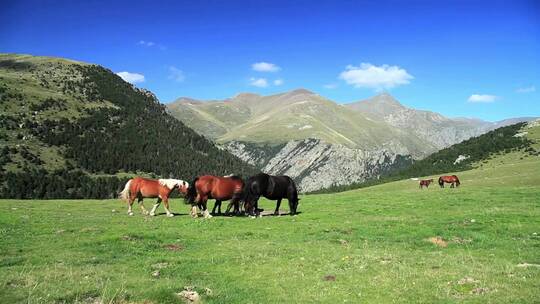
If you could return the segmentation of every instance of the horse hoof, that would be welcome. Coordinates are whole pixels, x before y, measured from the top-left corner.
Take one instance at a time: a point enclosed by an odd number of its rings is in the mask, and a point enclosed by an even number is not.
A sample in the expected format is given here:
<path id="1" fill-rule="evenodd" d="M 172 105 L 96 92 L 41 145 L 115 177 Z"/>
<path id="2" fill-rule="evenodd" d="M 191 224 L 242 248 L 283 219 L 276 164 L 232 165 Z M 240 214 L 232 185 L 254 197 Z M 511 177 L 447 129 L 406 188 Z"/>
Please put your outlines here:
<path id="1" fill-rule="evenodd" d="M 174 217 L 174 214 L 170 213 L 166 215 L 169 217 Z"/>
<path id="2" fill-rule="evenodd" d="M 157 214 L 153 213 L 148 214 L 151 216 L 155 216 Z"/>
<path id="3" fill-rule="evenodd" d="M 133 212 L 128 212 L 128 216 L 133 216 L 134 215 Z"/>

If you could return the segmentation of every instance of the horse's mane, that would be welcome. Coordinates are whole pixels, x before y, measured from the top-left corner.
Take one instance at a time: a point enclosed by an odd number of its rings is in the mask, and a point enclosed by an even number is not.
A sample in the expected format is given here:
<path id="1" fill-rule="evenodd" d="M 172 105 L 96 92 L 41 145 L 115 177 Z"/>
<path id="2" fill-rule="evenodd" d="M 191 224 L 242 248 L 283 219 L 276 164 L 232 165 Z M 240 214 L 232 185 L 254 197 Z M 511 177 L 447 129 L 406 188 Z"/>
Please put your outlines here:
<path id="1" fill-rule="evenodd" d="M 231 174 L 229 175 L 228 175 L 222 177 L 234 179 L 237 180 L 241 180 L 242 178 L 240 176 Z"/>
<path id="2" fill-rule="evenodd" d="M 185 185 L 189 184 L 188 183 L 182 180 L 176 179 L 159 179 L 159 184 L 165 186 L 170 189 L 172 189 L 176 186 Z"/>

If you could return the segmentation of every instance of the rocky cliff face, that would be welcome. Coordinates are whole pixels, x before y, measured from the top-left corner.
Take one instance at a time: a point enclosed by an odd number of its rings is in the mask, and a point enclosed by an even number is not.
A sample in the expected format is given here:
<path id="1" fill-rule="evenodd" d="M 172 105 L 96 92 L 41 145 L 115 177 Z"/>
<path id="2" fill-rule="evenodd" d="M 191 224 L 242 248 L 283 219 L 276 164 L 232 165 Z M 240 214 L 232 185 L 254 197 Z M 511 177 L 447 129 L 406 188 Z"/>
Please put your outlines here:
<path id="1" fill-rule="evenodd" d="M 227 150 L 245 161 L 259 167 L 264 172 L 275 175 L 288 175 L 294 179 L 301 192 L 308 192 L 336 185 L 345 185 L 364 181 L 372 178 L 376 178 L 385 173 L 399 168 L 408 164 L 413 160 L 408 156 L 403 156 L 385 149 L 369 151 L 351 148 L 337 144 L 328 144 L 316 139 L 306 139 L 304 140 L 293 140 L 282 146 L 271 149 L 267 146 L 259 146 L 238 141 L 230 142 L 224 145 Z"/>

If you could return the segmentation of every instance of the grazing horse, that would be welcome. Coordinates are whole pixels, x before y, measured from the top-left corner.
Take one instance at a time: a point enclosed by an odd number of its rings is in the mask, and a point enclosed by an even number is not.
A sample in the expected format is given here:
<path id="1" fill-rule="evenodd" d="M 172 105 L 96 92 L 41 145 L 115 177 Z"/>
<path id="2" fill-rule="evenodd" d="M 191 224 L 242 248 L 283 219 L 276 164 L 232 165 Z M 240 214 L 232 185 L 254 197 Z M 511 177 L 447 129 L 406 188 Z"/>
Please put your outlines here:
<path id="1" fill-rule="evenodd" d="M 175 216 L 170 212 L 168 199 L 174 189 L 178 189 L 179 193 L 186 194 L 189 186 L 188 182 L 176 179 L 162 179 L 156 180 L 139 177 L 136 177 L 128 181 L 119 196 L 128 203 L 128 215 L 133 215 L 132 209 L 132 205 L 135 199 L 137 198 L 143 214 L 154 216 L 156 211 L 162 200 L 168 217 Z M 149 213 L 144 207 L 143 202 L 143 198 L 157 198 L 159 198 Z"/>
<path id="2" fill-rule="evenodd" d="M 449 183 L 451 184 L 450 188 L 459 187 L 460 183 L 460 182 L 457 176 L 456 175 L 452 175 L 450 176 L 443 176 L 439 177 L 438 182 L 441 188 L 444 188 L 444 183 Z"/>
<path id="3" fill-rule="evenodd" d="M 207 199 L 216 199 L 212 213 L 214 214 L 217 206 L 219 214 L 221 214 L 221 201 L 231 200 L 226 210 L 227 215 L 233 205 L 235 214 L 239 214 L 239 201 L 241 200 L 244 183 L 240 177 L 236 176 L 230 176 L 224 177 L 208 175 L 196 177 L 188 189 L 185 199 L 186 203 L 191 204 L 192 208 L 191 213 L 192 217 L 197 217 L 197 205 L 202 210 L 205 218 L 211 217 L 207 209 Z"/>
<path id="4" fill-rule="evenodd" d="M 423 189 L 424 185 L 427 189 L 428 188 L 430 184 L 435 180 L 431 179 L 428 179 L 430 180 L 421 180 L 419 184 L 420 189 Z"/>
<path id="5" fill-rule="evenodd" d="M 298 197 L 298 192 L 294 182 L 289 176 L 273 176 L 263 173 L 256 174 L 248 179 L 244 188 L 244 199 L 246 210 L 251 215 L 260 215 L 258 207 L 258 199 L 262 196 L 270 200 L 278 200 L 274 214 L 279 216 L 279 207 L 283 198 L 288 198 L 290 213 L 292 215 L 296 214 L 299 200 Z"/>

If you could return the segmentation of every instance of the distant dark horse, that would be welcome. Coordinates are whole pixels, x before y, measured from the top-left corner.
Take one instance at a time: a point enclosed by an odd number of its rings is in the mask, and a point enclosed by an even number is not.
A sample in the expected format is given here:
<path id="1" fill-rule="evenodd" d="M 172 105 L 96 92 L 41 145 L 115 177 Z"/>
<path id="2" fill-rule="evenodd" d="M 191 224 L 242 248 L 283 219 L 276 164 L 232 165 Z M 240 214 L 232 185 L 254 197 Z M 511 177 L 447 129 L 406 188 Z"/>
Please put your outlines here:
<path id="1" fill-rule="evenodd" d="M 459 187 L 460 183 L 460 182 L 457 176 L 456 175 L 452 175 L 450 176 L 443 176 L 439 177 L 438 182 L 441 188 L 444 188 L 444 183 L 449 183 L 451 184 L 450 188 Z"/>
<path id="2" fill-rule="evenodd" d="M 421 190 L 425 185 L 426 188 L 430 187 L 429 186 L 433 181 L 433 179 L 428 179 L 430 180 L 420 180 L 419 186 Z"/>
<path id="3" fill-rule="evenodd" d="M 294 182 L 289 176 L 272 176 L 264 173 L 260 173 L 251 177 L 246 181 L 244 189 L 244 199 L 246 212 L 250 214 L 259 216 L 258 201 L 261 196 L 262 196 L 270 200 L 278 200 L 274 214 L 279 216 L 279 209 L 282 199 L 286 198 L 289 203 L 290 214 L 292 215 L 296 214 L 299 200 L 298 197 L 298 192 Z"/>
<path id="4" fill-rule="evenodd" d="M 242 197 L 242 192 L 244 185 L 242 178 L 235 176 L 221 177 L 219 176 L 205 175 L 196 178 L 189 186 L 185 199 L 187 203 L 191 204 L 192 208 L 191 213 L 192 217 L 197 217 L 197 206 L 200 208 L 206 218 L 211 217 L 207 209 L 207 199 L 216 199 L 212 213 L 215 212 L 216 207 L 218 207 L 219 214 L 221 214 L 221 201 L 231 200 L 226 211 L 227 215 L 233 205 L 235 208 L 235 213 L 239 214 L 239 202 Z"/>

